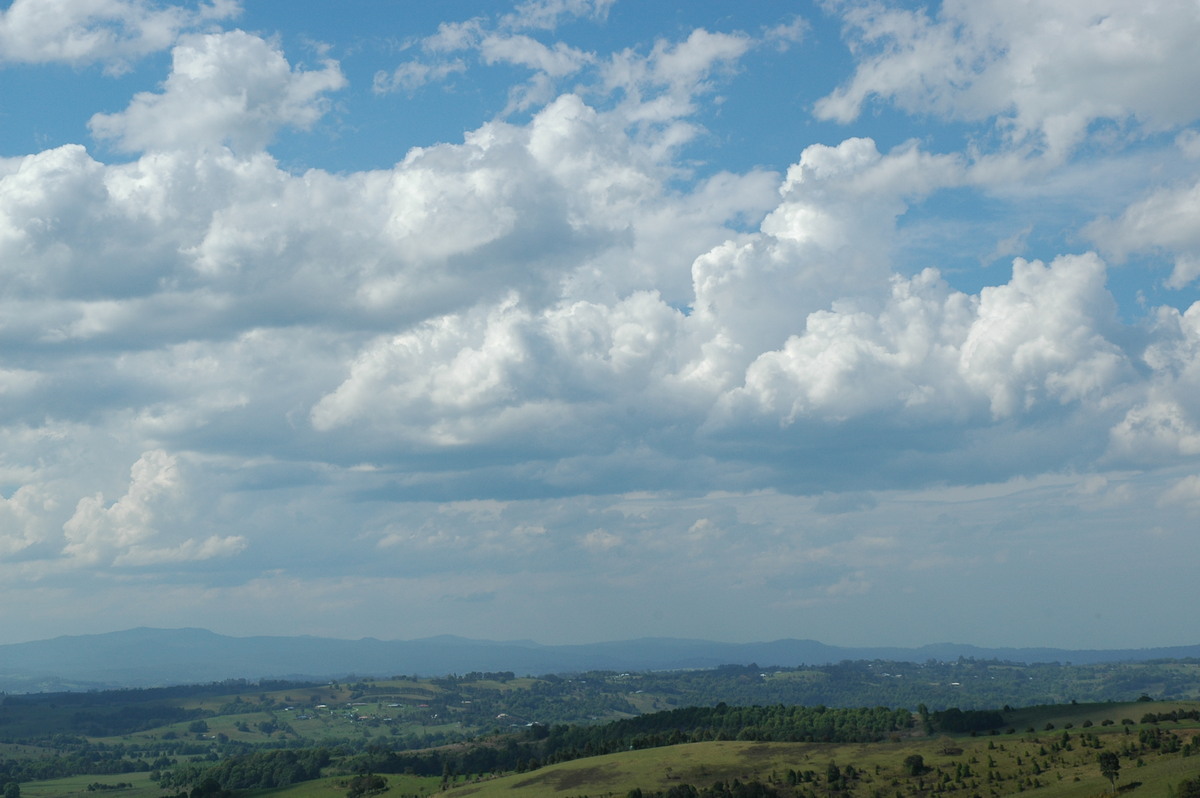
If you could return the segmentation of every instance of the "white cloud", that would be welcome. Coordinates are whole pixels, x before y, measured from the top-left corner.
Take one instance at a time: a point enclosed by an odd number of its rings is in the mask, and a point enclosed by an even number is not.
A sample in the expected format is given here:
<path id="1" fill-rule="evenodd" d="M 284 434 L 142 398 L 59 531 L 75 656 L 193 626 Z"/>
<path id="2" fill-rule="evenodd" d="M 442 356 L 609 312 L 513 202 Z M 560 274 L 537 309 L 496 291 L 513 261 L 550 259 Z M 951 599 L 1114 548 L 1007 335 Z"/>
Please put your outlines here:
<path id="1" fill-rule="evenodd" d="M 734 390 L 728 399 L 738 408 L 744 398 L 756 409 L 788 424 L 808 416 L 844 419 L 879 410 L 910 410 L 922 416 L 951 417 L 970 412 L 969 392 L 957 377 L 959 350 L 976 314 L 971 298 L 949 291 L 935 272 L 928 271 L 911 281 L 895 279 L 890 300 L 880 316 L 858 311 L 816 311 L 808 315 L 805 333 L 790 338 L 781 349 L 760 354 L 746 371 L 744 387 Z"/>
<path id="2" fill-rule="evenodd" d="M 1115 302 L 1104 287 L 1106 267 L 1095 255 L 1061 257 L 1049 266 L 1019 259 L 1013 263 L 1013 277 L 1008 285 L 984 288 L 980 296 L 978 316 L 961 348 L 961 367 L 968 383 L 988 396 L 992 413 L 999 418 L 1027 410 L 1047 397 L 1065 403 L 1106 396 L 1114 385 L 1132 375 L 1123 352 L 1105 337 L 1105 329 L 1116 329 Z"/>
<path id="3" fill-rule="evenodd" d="M 118 567 L 127 566 L 148 566 L 175 563 L 202 561 L 220 557 L 228 557 L 241 553 L 247 546 L 247 540 L 241 536 L 218 536 L 214 535 L 202 541 L 187 539 L 175 547 L 161 548 L 134 545 L 114 559 L 113 565 Z"/>
<path id="4" fill-rule="evenodd" d="M 185 526 L 191 511 L 187 506 L 185 485 L 180 475 L 178 458 L 161 450 L 144 452 L 131 468 L 128 489 L 118 500 L 106 505 L 103 495 L 86 496 L 79 500 L 72 516 L 62 527 L 66 542 L 61 552 L 75 565 L 141 566 L 204 560 L 237 554 L 246 547 L 246 540 L 239 536 L 212 536 L 202 541 L 188 538 L 167 546 L 155 545 L 164 540 L 178 537 L 177 527 Z"/>
<path id="5" fill-rule="evenodd" d="M 882 156 L 871 139 L 849 139 L 836 146 L 809 145 L 780 188 L 782 201 L 763 221 L 760 234 L 741 241 L 731 240 L 698 258 L 692 266 L 695 319 L 712 325 L 714 339 L 740 369 L 764 352 L 780 348 L 791 334 L 801 331 L 808 315 L 841 299 L 880 294 L 888 289 L 890 251 L 897 218 L 907 209 L 907 201 L 963 179 L 960 163 L 954 157 L 929 155 L 910 145 Z"/>
<path id="6" fill-rule="evenodd" d="M 124 496 L 107 506 L 101 493 L 80 499 L 72 516 L 63 527 L 67 542 L 63 550 L 64 554 L 84 562 L 95 563 L 113 552 L 126 550 L 158 534 L 160 524 L 171 521 L 164 513 L 181 488 L 176 459 L 162 450 L 143 453 L 131 469 L 129 486 Z"/>
<path id="7" fill-rule="evenodd" d="M 695 111 L 695 97 L 714 91 L 713 72 L 733 69 L 738 60 L 756 44 L 751 37 L 741 33 L 715 33 L 696 28 L 682 43 L 658 39 L 647 56 L 629 48 L 614 55 L 600 68 L 603 87 L 610 92 L 622 92 L 625 96 L 623 109 L 625 117 L 633 122 L 662 123 L 689 115 Z"/>
<path id="8" fill-rule="evenodd" d="M 1200 277 L 1200 227 L 1195 222 L 1200 216 L 1200 181 L 1189 185 L 1180 185 L 1157 189 L 1148 196 L 1133 203 L 1116 219 L 1099 219 L 1085 228 L 1085 233 L 1119 260 L 1134 252 L 1166 253 L 1173 258 L 1174 267 L 1166 283 L 1171 288 L 1182 289 Z"/>
<path id="9" fill-rule="evenodd" d="M 729 395 L 736 408 L 743 402 L 788 424 L 810 415 L 837 421 L 877 411 L 895 412 L 931 423 L 934 419 L 966 421 L 984 404 L 996 419 L 1041 409 L 1047 401 L 1062 403 L 1105 400 L 1115 387 L 1134 375 L 1124 353 L 1106 338 L 1103 331 L 1114 326 L 1112 300 L 1104 289 L 1104 266 L 1094 255 L 1060 258 L 1049 266 L 1016 260 L 1010 284 L 986 288 L 975 298 L 950 290 L 931 269 L 909 280 L 893 277 L 892 292 L 880 314 L 847 308 L 810 313 L 804 334 L 791 337 L 782 349 L 761 354 L 747 370 L 745 386 Z"/>
<path id="10" fill-rule="evenodd" d="M 40 376 L 34 371 L 19 369 L 0 369 L 0 396 L 15 398 L 27 393 L 35 388 L 40 380 Z"/>
<path id="11" fill-rule="evenodd" d="M 750 420 L 771 424 L 867 418 L 871 413 L 922 424 L 950 417 L 961 431 L 1014 417 L 1137 406 L 1129 357 L 1121 348 L 1103 264 L 1092 255 L 1016 264 L 1012 282 L 971 295 L 951 290 L 932 270 L 907 279 L 891 272 L 897 220 L 924 197 L 965 181 L 962 159 L 907 144 L 882 154 L 868 138 L 807 147 L 778 188 L 777 199 L 756 233 L 734 234 L 728 220 L 766 211 L 771 174 L 718 175 L 683 192 L 668 190 L 670 155 L 643 142 L 617 112 L 599 112 L 574 95 L 563 95 L 522 125 L 492 122 L 468 134 L 462 144 L 414 149 L 392 170 L 345 174 L 283 172 L 268 154 L 154 152 L 123 166 L 103 166 L 75 146 L 8 163 L 0 219 L 0 246 L 25 265 L 10 284 L 36 274 L 44 300 L 102 277 L 102 296 L 35 306 L 20 304 L 10 318 L 27 318 L 28 344 L 90 341 L 125 348 L 153 333 L 163 343 L 121 355 L 110 402 L 133 409 L 144 433 L 179 440 L 217 423 L 262 432 L 261 446 L 311 447 L 393 462 L 400 440 L 422 452 L 507 445 L 529 457 L 664 458 L 694 435 L 733 429 Z M 71 394 L 83 378 L 78 369 L 28 373 L 28 384 Z M 55 224 L 40 250 L 34 237 L 39 218 Z M 131 258 L 121 242 L 139 242 Z"/>
<path id="12" fill-rule="evenodd" d="M 124 112 L 94 115 L 88 125 L 98 138 L 112 139 L 119 148 L 129 151 L 147 151 L 217 147 L 227 145 L 240 152 L 252 152 L 265 147 L 282 127 L 308 128 L 324 114 L 328 105 L 324 94 L 343 88 L 346 82 L 336 62 L 327 59 L 319 71 L 292 68 L 280 50 L 263 39 L 241 31 L 184 37 L 173 49 L 171 73 L 161 94 L 139 93 Z"/>
<path id="13" fill-rule="evenodd" d="M 480 42 L 480 53 L 486 64 L 507 63 L 522 66 L 545 73 L 551 77 L 560 78 L 577 72 L 592 59 L 588 54 L 559 42 L 551 48 L 529 37 L 520 35 L 506 36 L 489 35 Z"/>
<path id="14" fill-rule="evenodd" d="M 565 18 L 590 17 L 594 19 L 603 20 L 616 0 L 527 0 L 516 6 L 514 12 L 503 17 L 502 24 L 513 29 L 555 29 Z"/>
<path id="15" fill-rule="evenodd" d="M 1111 429 L 1112 455 L 1142 463 L 1200 454 L 1200 303 L 1195 303 L 1182 313 L 1172 308 L 1158 308 L 1153 338 L 1142 354 L 1142 362 L 1151 370 L 1141 399 L 1129 408 L 1121 421 Z"/>
<path id="16" fill-rule="evenodd" d="M 558 41 L 546 42 L 536 38 L 537 32 L 553 30 L 563 16 L 603 19 L 610 3 L 581 0 L 548 0 L 528 3 L 494 22 L 480 16 L 458 23 L 442 23 L 435 34 L 416 42 L 424 56 L 409 60 L 390 72 L 377 72 L 373 85 L 379 94 L 399 89 L 411 91 L 468 69 L 462 59 L 447 60 L 446 53 L 477 51 L 482 64 L 514 64 L 533 70 L 536 74 L 524 84 L 509 88 L 510 100 L 501 117 L 551 102 L 562 90 L 559 81 L 576 75 L 588 93 L 598 92 L 603 96 L 619 95 L 621 118 L 627 123 L 667 127 L 657 131 L 664 146 L 677 146 L 697 134 L 695 127 L 677 121 L 695 112 L 695 98 L 715 91 L 717 75 L 730 75 L 746 52 L 765 42 L 779 45 L 799 39 L 804 24 L 797 20 L 772 27 L 758 40 L 742 32 L 724 33 L 695 28 L 683 42 L 658 38 L 648 54 L 631 47 L 605 58 Z M 597 85 L 587 86 L 586 78 L 591 78 Z M 535 31 L 534 35 L 519 33 L 524 30 Z"/>
<path id="17" fill-rule="evenodd" d="M 438 25 L 437 33 L 423 39 L 420 43 L 421 48 L 427 52 L 436 53 L 452 52 L 472 48 L 476 46 L 485 29 L 483 18 L 478 17 L 461 22 L 443 22 Z"/>
<path id="18" fill-rule="evenodd" d="M 93 223 L 84 209 L 90 201 L 103 201 L 102 167 L 88 157 L 84 147 L 69 145 L 9 162 L 17 167 L 0 176 L 0 185 L 5 189 L 0 196 L 0 269 L 5 272 L 12 288 L 19 286 L 29 291 L 39 292 L 58 287 L 67 264 L 71 240 L 91 227 Z M 40 268 L 30 269 L 31 263 L 36 263 Z"/>
<path id="19" fill-rule="evenodd" d="M 1200 475 L 1192 474 L 1177 481 L 1164 492 L 1160 500 L 1160 504 L 1181 504 L 1200 511 Z"/>
<path id="20" fill-rule="evenodd" d="M 379 94 L 401 89 L 410 92 L 427 84 L 444 81 L 452 75 L 467 71 L 467 65 L 463 59 L 448 60 L 445 54 L 476 50 L 483 64 L 494 65 L 500 63 L 525 67 L 537 73 L 524 87 L 513 87 L 509 93 L 518 95 L 509 104 L 505 114 L 548 101 L 555 95 L 548 83 L 577 73 L 596 59 L 593 55 L 560 41 L 546 44 L 520 30 L 552 31 L 562 19 L 583 16 L 602 20 L 612 0 L 537 0 L 522 4 L 513 13 L 503 16 L 495 22 L 479 17 L 456 23 L 441 23 L 436 33 L 416 42 L 424 55 L 401 64 L 391 72 L 381 71 L 375 74 L 374 89 Z"/>
<path id="21" fill-rule="evenodd" d="M 1114 454 L 1137 461 L 1150 462 L 1200 455 L 1200 427 L 1190 413 L 1176 401 L 1169 399 L 1152 398 L 1148 401 L 1131 408 L 1120 423 L 1111 430 Z"/>
<path id="22" fill-rule="evenodd" d="M 763 41 L 772 44 L 779 50 L 785 50 L 794 44 L 802 42 L 810 29 L 809 23 L 802 18 L 798 16 L 790 20 L 770 27 L 763 32 Z"/>
<path id="23" fill-rule="evenodd" d="M 421 61 L 413 61 L 402 63 L 391 72 L 380 71 L 375 74 L 373 86 L 376 93 L 386 93 L 398 90 L 412 92 L 428 84 L 442 81 L 452 75 L 464 72 L 467 65 L 461 60 L 454 60 L 429 64 Z"/>
<path id="24" fill-rule="evenodd" d="M 1200 67 L 1192 54 L 1193 42 L 1200 31 L 1200 10 L 1189 0 L 1159 0 L 1134 6 L 1122 1 L 1038 0 L 1018 8 L 998 0 L 945 0 L 932 18 L 924 9 L 911 10 L 880 2 L 834 4 L 846 23 L 849 41 L 859 61 L 853 78 L 816 105 L 817 115 L 847 123 L 856 118 L 872 95 L 894 102 L 903 110 L 971 121 L 995 118 L 1014 144 L 1035 143 L 1056 157 L 1062 157 L 1080 143 L 1089 124 L 1097 120 L 1130 123 L 1151 131 L 1169 129 L 1200 118 L 1200 101 L 1188 87 L 1200 81 Z"/>
<path id="25" fill-rule="evenodd" d="M 529 445 L 541 440 L 554 448 L 575 446 L 588 438 L 588 417 L 622 393 L 666 390 L 660 383 L 669 372 L 683 316 L 662 303 L 657 296 L 637 293 L 612 308 L 586 302 L 564 303 L 535 314 L 511 298 L 497 306 L 435 319 L 399 336 L 377 340 L 356 357 L 345 382 L 313 407 L 313 423 L 323 431 L 361 421 L 423 447 L 472 444 L 502 440 Z"/>
<path id="26" fill-rule="evenodd" d="M 55 499 L 42 485 L 23 485 L 7 498 L 0 496 L 0 558 L 5 558 L 18 553 L 46 539 L 50 535 L 46 518 L 55 508 Z"/>
<path id="27" fill-rule="evenodd" d="M 169 48 L 181 33 L 205 24 L 238 16 L 241 10 L 237 0 L 215 0 L 203 3 L 195 10 L 148 0 L 13 0 L 7 10 L 0 11 L 0 62 L 31 63 L 63 62 L 77 65 L 103 63 L 109 71 L 119 73 L 127 69 L 129 61 Z"/>
<path id="28" fill-rule="evenodd" d="M 586 549 L 594 553 L 598 553 L 610 551 L 622 545 L 622 539 L 618 536 L 611 533 L 603 529 L 595 529 L 584 535 L 581 541 L 581 545 Z"/>
<path id="29" fill-rule="evenodd" d="M 700 29 L 691 32 L 685 41 L 673 45 L 661 40 L 656 43 L 649 61 L 646 79 L 651 83 L 668 86 L 677 91 L 693 93 L 705 87 L 704 82 L 715 69 L 732 65 L 752 46 L 752 40 L 744 34 L 715 33 Z"/>

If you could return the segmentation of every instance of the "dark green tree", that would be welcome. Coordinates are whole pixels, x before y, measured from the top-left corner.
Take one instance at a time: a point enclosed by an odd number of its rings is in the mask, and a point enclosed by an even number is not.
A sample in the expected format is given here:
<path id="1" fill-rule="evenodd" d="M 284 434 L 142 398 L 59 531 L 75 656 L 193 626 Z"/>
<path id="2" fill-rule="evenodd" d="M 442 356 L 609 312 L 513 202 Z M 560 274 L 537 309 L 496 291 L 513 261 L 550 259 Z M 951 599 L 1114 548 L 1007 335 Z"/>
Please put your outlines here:
<path id="1" fill-rule="evenodd" d="M 1174 798 L 1200 798 L 1200 778 L 1184 780 L 1174 792 Z"/>
<path id="2" fill-rule="evenodd" d="M 387 791 L 388 787 L 386 778 L 375 774 L 365 774 L 354 777 L 350 782 L 346 798 L 360 798 Z"/>
<path id="3" fill-rule="evenodd" d="M 1103 751 L 1098 756 L 1098 761 L 1102 775 L 1108 779 L 1115 793 L 1115 786 L 1120 770 L 1120 763 L 1118 755 L 1114 752 L 1110 751 Z"/>

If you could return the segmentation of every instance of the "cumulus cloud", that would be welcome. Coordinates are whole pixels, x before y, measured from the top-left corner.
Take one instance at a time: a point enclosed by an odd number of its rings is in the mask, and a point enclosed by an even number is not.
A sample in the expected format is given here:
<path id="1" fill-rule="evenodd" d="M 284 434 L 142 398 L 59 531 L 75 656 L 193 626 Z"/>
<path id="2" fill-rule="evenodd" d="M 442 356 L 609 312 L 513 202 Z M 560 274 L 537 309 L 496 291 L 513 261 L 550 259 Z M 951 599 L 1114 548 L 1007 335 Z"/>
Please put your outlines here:
<path id="1" fill-rule="evenodd" d="M 1029 409 L 1043 396 L 1061 402 L 1077 401 L 1090 397 L 1105 396 L 1118 381 L 1131 375 L 1124 353 L 1104 336 L 1105 329 L 1115 329 L 1115 304 L 1104 287 L 1105 267 L 1095 256 L 1061 257 L 1051 267 L 1018 259 L 1013 266 L 1013 278 L 1007 286 L 984 289 L 980 297 L 978 317 L 962 346 L 961 365 L 969 383 L 987 394 L 993 415 L 1002 416 Z"/>
<path id="2" fill-rule="evenodd" d="M 671 393 L 661 382 L 669 375 L 683 316 L 652 294 L 638 293 L 611 308 L 584 302 L 561 304 L 536 314 L 520 307 L 513 297 L 497 306 L 433 320 L 404 335 L 378 340 L 357 357 L 345 382 L 313 407 L 313 422 L 319 429 L 331 429 L 361 421 L 424 447 L 499 442 L 531 444 L 540 440 L 551 447 L 590 448 L 594 413 L 613 401 L 632 401 L 640 391 Z"/>
<path id="3" fill-rule="evenodd" d="M 744 402 L 789 424 L 810 415 L 837 421 L 877 411 L 897 412 L 925 419 L 969 419 L 973 406 L 986 405 L 995 419 L 1032 411 L 1049 401 L 1062 403 L 1104 399 L 1116 385 L 1133 377 L 1132 367 L 1122 350 L 1104 336 L 1114 325 L 1114 304 L 1104 288 L 1104 265 L 1093 255 L 1061 258 L 1049 266 L 1017 260 L 1009 284 L 985 288 L 978 297 L 951 291 L 931 269 L 910 280 L 893 278 L 891 295 L 880 314 L 851 309 L 812 312 L 807 318 L 805 333 L 791 337 L 782 349 L 761 354 L 747 370 L 745 386 L 729 394 L 735 408 Z"/>
<path id="4" fill-rule="evenodd" d="M 79 500 L 74 513 L 63 526 L 66 543 L 62 553 L 78 564 L 101 564 L 110 559 L 113 566 L 142 565 L 205 559 L 238 553 L 246 546 L 243 538 L 231 536 L 225 537 L 212 536 L 201 543 L 189 538 L 172 547 L 157 547 L 153 545 L 169 526 L 179 523 L 180 500 L 185 490 L 179 471 L 177 458 L 161 450 L 145 452 L 131 468 L 128 489 L 120 498 L 107 505 L 102 494 L 87 496 Z"/>
<path id="5" fill-rule="evenodd" d="M 1118 0 L 1099 3 L 1039 0 L 1014 13 L 1010 3 L 946 0 L 932 16 L 926 9 L 905 9 L 885 2 L 838 3 L 833 6 L 844 21 L 858 64 L 853 78 L 816 104 L 817 115 L 847 123 L 857 117 L 870 97 L 882 98 L 911 113 L 929 113 L 973 122 L 995 118 L 1013 144 L 1032 143 L 1059 158 L 1079 144 L 1089 124 L 1099 119 L 1152 131 L 1170 129 L 1197 119 L 1200 103 L 1186 87 L 1200 81 L 1200 69 L 1191 54 L 1193 38 L 1200 32 L 1200 11 L 1189 0 L 1160 0 L 1134 7 Z"/>
<path id="6" fill-rule="evenodd" d="M 1100 218 L 1088 225 L 1083 232 L 1116 258 L 1122 260 L 1132 253 L 1160 253 L 1168 255 L 1173 261 L 1173 269 L 1165 284 L 1170 288 L 1182 289 L 1200 278 L 1200 232 L 1194 222 L 1200 212 L 1200 181 L 1189 184 L 1186 180 L 1178 184 L 1154 189 L 1146 196 L 1129 205 L 1117 218 Z M 1193 162 L 1198 156 L 1189 152 L 1193 144 L 1193 137 L 1181 137 L 1177 144 Z"/>
<path id="7" fill-rule="evenodd" d="M 105 505 L 102 493 L 80 499 L 73 515 L 64 526 L 67 542 L 64 553 L 88 562 L 97 562 L 108 550 L 125 549 L 155 534 L 155 505 L 170 497 L 179 488 L 175 459 L 164 452 L 157 451 L 144 454 L 132 468 L 130 486 L 125 495 L 109 506 Z"/>
<path id="8" fill-rule="evenodd" d="M 314 404 L 311 419 L 317 431 L 371 430 L 422 449 L 508 446 L 544 457 L 615 451 L 643 439 L 661 416 L 644 408 L 672 406 L 676 431 L 684 437 L 738 427 L 751 417 L 785 425 L 815 421 L 841 421 L 883 413 L 920 425 L 953 421 L 962 431 L 1019 416 L 1035 418 L 1072 406 L 1085 413 L 1104 412 L 1110 397 L 1134 382 L 1136 367 L 1123 347 L 1104 262 L 1093 254 L 1060 257 L 1049 265 L 1017 259 L 1010 282 L 971 295 L 952 290 L 933 269 L 905 279 L 886 269 L 896 219 L 918 198 L 963 179 L 958 159 L 925 154 L 910 145 L 882 155 L 869 140 L 849 140 L 838 147 L 810 146 L 779 188 L 780 201 L 755 234 L 731 239 L 698 256 L 692 267 L 694 296 L 689 314 L 674 308 L 658 293 L 638 289 L 617 300 L 559 300 L 542 305 L 515 291 L 427 321 L 399 335 L 378 337 L 359 352 L 342 383 Z M 583 108 L 575 100 L 558 104 L 536 119 L 529 147 L 561 146 L 575 134 L 557 115 L 569 107 L 573 123 Z M 621 209 L 601 200 L 587 216 L 594 223 Z M 623 414 L 630 404 L 644 409 L 636 417 Z M 610 430 L 602 444 L 588 431 Z M 557 156 L 543 161 L 561 166 L 569 161 Z"/>
<path id="9" fill-rule="evenodd" d="M 905 278 L 890 268 L 898 223 L 914 203 L 969 180 L 964 160 L 907 143 L 884 153 L 865 137 L 807 147 L 782 180 L 768 173 L 715 176 L 683 193 L 665 188 L 674 175 L 671 152 L 645 141 L 623 109 L 597 110 L 576 94 L 561 95 L 523 124 L 488 122 L 458 143 L 415 148 L 391 170 L 345 174 L 284 172 L 261 148 L 276 126 L 318 110 L 320 94 L 341 80 L 332 66 L 292 111 L 293 83 L 312 88 L 273 45 L 245 33 L 187 39 L 161 97 L 180 102 L 223 96 L 222 81 L 247 59 L 262 62 L 254 76 L 266 109 L 240 138 L 250 151 L 188 150 L 166 121 L 137 162 L 106 167 L 75 146 L 5 163 L 0 246 L 26 264 L 8 285 L 48 296 L 76 294 L 91 280 L 98 294 L 58 305 L 27 330 L 45 342 L 100 341 L 123 347 L 149 329 L 167 337 L 160 348 L 122 356 L 121 379 L 146 431 L 183 438 L 213 423 L 259 424 L 274 441 L 299 422 L 305 448 L 330 435 L 387 462 L 386 443 L 425 452 L 512 445 L 534 457 L 630 457 L 652 436 L 671 458 L 694 435 L 736 428 L 748 419 L 787 425 L 890 414 L 924 424 L 945 417 L 966 428 L 1064 407 L 1092 408 L 1133 379 L 1132 356 L 1116 343 L 1116 317 L 1103 262 L 1090 255 L 1015 264 L 1012 281 L 971 294 L 952 290 L 934 269 Z M 657 45 L 633 83 L 694 92 L 712 68 L 745 52 L 747 39 L 694 33 L 684 43 Z M 193 58 L 212 67 L 218 80 L 174 82 Z M 764 217 L 756 232 L 735 234 L 728 223 L 743 216 Z M 213 128 L 238 130 L 252 106 L 244 105 Z M 28 373 L 28 383 L 65 387 L 65 377 Z M 288 348 L 307 347 L 303 376 Z M 187 134 L 189 146 L 217 141 L 201 131 Z M 273 413 L 285 414 L 288 427 L 263 422 Z M 652 431 L 673 415 L 667 435 Z"/>
<path id="10" fill-rule="evenodd" d="M 150 0 L 13 0 L 7 10 L 0 11 L 0 62 L 21 63 L 41 63 L 62 62 L 77 65 L 102 63 L 108 71 L 118 73 L 127 69 L 130 61 L 171 46 L 182 32 L 210 23 L 235 17 L 242 11 L 237 0 L 214 0 L 202 3 L 194 10 Z"/>
<path id="11" fill-rule="evenodd" d="M 907 201 L 962 180 L 961 164 L 954 157 L 925 154 L 909 144 L 883 156 L 871 139 L 849 139 L 836 146 L 809 145 L 779 188 L 781 200 L 763 221 L 759 235 L 726 242 L 697 258 L 692 267 L 695 317 L 714 326 L 714 339 L 740 369 L 764 352 L 776 349 L 803 326 L 808 314 L 829 307 L 834 301 L 886 291 L 889 255 L 897 218 L 907 209 Z"/>
<path id="12" fill-rule="evenodd" d="M 1165 307 L 1158 309 L 1155 325 L 1156 336 L 1143 352 L 1142 361 L 1151 371 L 1144 393 L 1111 430 L 1113 456 L 1139 463 L 1200 453 L 1200 322 L 1200 303 L 1194 303 L 1184 312 Z"/>
<path id="13" fill-rule="evenodd" d="M 0 497 L 0 558 L 10 557 L 46 539 L 49 534 L 45 518 L 54 508 L 54 497 L 42 485 L 22 485 L 8 498 Z"/>
<path id="14" fill-rule="evenodd" d="M 261 38 L 239 31 L 185 37 L 172 51 L 172 70 L 161 93 L 139 93 L 124 112 L 94 115 L 89 124 L 94 136 L 113 140 L 116 147 L 128 151 L 187 149 L 227 145 L 242 153 L 262 149 L 282 127 L 308 128 L 324 114 L 327 106 L 324 94 L 344 87 L 345 79 L 336 63 L 327 59 L 319 71 L 292 68 L 280 50 Z"/>

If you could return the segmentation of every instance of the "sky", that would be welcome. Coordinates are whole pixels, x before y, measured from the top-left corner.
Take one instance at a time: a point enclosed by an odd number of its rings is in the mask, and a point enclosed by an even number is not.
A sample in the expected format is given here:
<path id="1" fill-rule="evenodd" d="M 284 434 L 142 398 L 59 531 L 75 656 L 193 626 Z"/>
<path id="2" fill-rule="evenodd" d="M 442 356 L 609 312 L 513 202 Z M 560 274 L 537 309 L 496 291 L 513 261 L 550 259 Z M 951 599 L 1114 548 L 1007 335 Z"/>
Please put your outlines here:
<path id="1" fill-rule="evenodd" d="M 1193 0 L 795 1 L 526 0 L 519 2 L 365 0 L 11 0 L 0 5 L 0 607 L 0 643 L 146 627 L 204 627 L 223 634 L 412 639 L 442 634 L 559 644 L 665 636 L 741 642 L 803 637 L 846 646 L 933 644 L 1132 648 L 1198 643 L 1192 594 L 1200 546 L 1200 6 Z"/>

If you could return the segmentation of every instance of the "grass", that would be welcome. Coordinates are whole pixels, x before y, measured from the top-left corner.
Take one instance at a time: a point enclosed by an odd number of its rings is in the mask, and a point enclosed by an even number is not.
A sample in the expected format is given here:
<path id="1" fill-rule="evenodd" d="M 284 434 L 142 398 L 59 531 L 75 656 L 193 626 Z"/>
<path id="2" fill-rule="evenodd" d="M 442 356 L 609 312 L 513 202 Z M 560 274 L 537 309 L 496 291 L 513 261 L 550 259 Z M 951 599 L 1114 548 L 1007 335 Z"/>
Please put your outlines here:
<path id="1" fill-rule="evenodd" d="M 15 760 L 24 760 L 41 758 L 52 752 L 43 747 L 19 743 L 0 743 L 0 760 L 14 759 Z"/>
<path id="2" fill-rule="evenodd" d="M 160 798 L 165 792 L 143 772 L 118 776 L 81 776 L 38 782 L 28 782 L 21 785 L 22 798 L 69 798 L 73 796 L 85 796 L 89 798 Z M 344 798 L 347 791 L 347 776 L 323 778 L 279 789 L 248 791 L 240 794 L 248 798 Z M 440 779 L 402 775 L 387 775 L 389 790 L 386 794 L 387 798 L 399 798 L 403 796 L 430 796 L 440 791 Z M 88 786 L 95 783 L 114 785 L 122 782 L 133 785 L 130 789 L 89 791 Z"/>
<path id="3" fill-rule="evenodd" d="M 809 744 L 760 744 L 731 742 L 690 744 L 657 751 L 617 754 L 553 766 L 531 773 L 456 788 L 446 793 L 447 798 L 517 796 L 524 798 L 557 798 L 584 795 L 624 795 L 631 789 L 665 790 L 683 782 L 705 787 L 716 781 L 777 781 L 790 769 L 823 771 L 829 762 L 850 765 L 867 774 L 853 794 L 870 796 L 875 788 L 894 796 L 897 781 L 911 789 L 913 780 L 904 777 L 898 766 L 908 754 L 922 750 L 909 746 L 883 755 L 878 751 L 866 752 L 843 746 L 816 746 Z M 1056 773 L 1046 772 L 1039 779 L 1037 788 L 1024 782 L 997 787 L 997 795 L 1005 796 L 1030 793 L 1047 798 L 1089 798 L 1107 793 L 1109 786 L 1093 763 Z M 1182 779 L 1200 776 L 1200 762 L 1175 759 L 1124 770 L 1120 784 L 1138 783 L 1137 794 L 1160 798 Z M 991 794 L 982 786 L 957 789 L 957 795 Z M 946 762 L 934 759 L 929 764 L 946 766 Z M 935 781 L 931 776 L 925 787 L 932 787 Z M 877 775 L 873 763 L 881 765 Z"/>
<path id="4" fill-rule="evenodd" d="M 129 773 L 109 776 L 84 775 L 52 780 L 22 783 L 20 786 L 22 798 L 65 798 L 69 796 L 88 796 L 88 798 L 159 798 L 163 793 L 157 783 L 151 781 L 148 773 Z M 129 789 L 88 791 L 88 786 L 94 784 L 116 785 L 123 782 L 132 785 Z"/>
<path id="5" fill-rule="evenodd" d="M 348 777 L 344 776 L 322 778 L 280 789 L 251 791 L 244 794 L 246 798 L 344 798 L 347 792 Z M 440 778 L 389 774 L 385 776 L 388 782 L 388 791 L 382 794 L 386 798 L 401 798 L 405 796 L 430 796 L 440 792 Z"/>
<path id="6" fill-rule="evenodd" d="M 537 797 L 616 792 L 623 793 L 636 786 L 653 789 L 665 789 L 676 783 L 709 784 L 719 779 L 734 778 L 745 779 L 776 758 L 782 758 L 783 751 L 796 752 L 798 747 L 785 744 L 765 744 L 726 742 L 708 742 L 634 751 L 595 757 L 545 767 L 534 771 L 456 787 L 446 792 L 447 798 L 471 795 L 483 798 L 496 795 Z"/>

